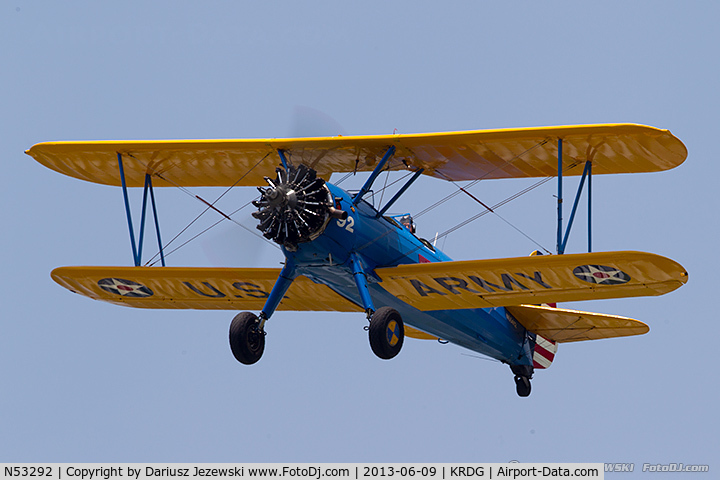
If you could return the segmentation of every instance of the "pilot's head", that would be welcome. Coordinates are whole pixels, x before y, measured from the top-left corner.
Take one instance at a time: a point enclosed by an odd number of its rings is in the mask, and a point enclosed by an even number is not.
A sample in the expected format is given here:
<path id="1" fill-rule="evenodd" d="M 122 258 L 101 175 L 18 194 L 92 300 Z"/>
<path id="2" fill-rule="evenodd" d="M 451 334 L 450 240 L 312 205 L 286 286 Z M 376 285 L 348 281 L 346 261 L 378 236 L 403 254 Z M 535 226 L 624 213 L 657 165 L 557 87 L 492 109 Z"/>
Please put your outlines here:
<path id="1" fill-rule="evenodd" d="M 400 218 L 400 223 L 405 227 L 412 233 L 414 234 L 416 231 L 416 227 L 410 214 L 407 215 L 405 215 Z"/>

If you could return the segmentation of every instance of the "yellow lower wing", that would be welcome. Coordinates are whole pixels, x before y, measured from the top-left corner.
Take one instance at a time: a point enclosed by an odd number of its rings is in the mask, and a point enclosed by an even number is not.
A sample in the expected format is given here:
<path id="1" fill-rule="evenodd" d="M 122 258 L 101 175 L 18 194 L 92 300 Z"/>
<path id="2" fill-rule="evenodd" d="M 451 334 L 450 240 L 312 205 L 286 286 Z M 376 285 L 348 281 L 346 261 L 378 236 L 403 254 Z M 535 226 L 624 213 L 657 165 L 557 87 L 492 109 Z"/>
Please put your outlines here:
<path id="1" fill-rule="evenodd" d="M 520 306 L 507 307 L 508 311 L 526 328 L 530 331 L 553 341 L 562 343 L 645 334 L 650 330 L 644 322 L 624 317 L 540 306 L 524 305 Z"/>
<path id="2" fill-rule="evenodd" d="M 492 307 L 642 296 L 662 295 L 678 288 L 687 281 L 687 271 L 675 261 L 653 254 L 629 251 L 525 257 L 485 260 L 428 263 L 376 269 L 385 289 L 400 299 L 423 311 Z"/>
<path id="3" fill-rule="evenodd" d="M 59 284 L 72 291 L 94 299 L 121 305 L 144 308 L 175 309 L 261 310 L 279 274 L 281 269 L 267 268 L 209 268 L 163 267 L 61 267 L 52 271 L 52 278 Z M 347 300 L 325 285 L 317 284 L 302 276 L 296 279 L 279 305 L 278 310 L 309 311 L 330 311 L 353 312 L 362 311 L 362 308 Z"/>

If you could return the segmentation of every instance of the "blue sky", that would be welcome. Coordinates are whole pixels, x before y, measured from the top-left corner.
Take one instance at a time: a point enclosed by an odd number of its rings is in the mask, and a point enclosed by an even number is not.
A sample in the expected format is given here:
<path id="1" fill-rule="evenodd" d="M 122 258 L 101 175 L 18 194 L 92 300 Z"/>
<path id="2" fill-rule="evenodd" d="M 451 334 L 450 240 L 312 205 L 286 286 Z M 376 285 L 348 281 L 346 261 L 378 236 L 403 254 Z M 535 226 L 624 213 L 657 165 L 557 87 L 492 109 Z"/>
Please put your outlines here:
<path id="1" fill-rule="evenodd" d="M 15 2 L 0 4 L 0 146 L 2 157 L 2 296 L 0 461 L 405 462 L 559 461 L 712 464 L 717 455 L 715 352 L 719 330 L 715 306 L 717 255 L 716 137 L 718 102 L 717 6 L 699 2 L 354 2 Z M 47 170 L 22 153 L 36 142 L 58 140 L 284 137 L 302 133 L 339 134 L 331 118 L 348 134 L 408 133 L 506 127 L 628 122 L 668 128 L 688 146 L 688 160 L 675 171 L 594 178 L 594 250 L 641 250 L 668 256 L 686 266 L 691 281 L 679 290 L 663 297 L 590 302 L 565 306 L 636 318 L 650 324 L 651 332 L 641 337 L 561 345 L 553 367 L 536 374 L 531 398 L 518 399 L 508 367 L 472 357 L 456 346 L 408 340 L 400 356 L 386 363 L 371 354 L 361 314 L 279 313 L 271 319 L 265 357 L 253 368 L 236 364 L 229 351 L 226 332 L 234 312 L 144 311 L 113 306 L 73 295 L 52 282 L 48 272 L 60 265 L 131 265 L 132 259 L 120 189 L 81 182 Z M 170 265 L 278 265 L 279 253 L 231 224 L 222 224 L 167 258 Z M 525 256 L 537 246 L 495 217 L 487 215 L 446 238 L 443 249 L 455 259 Z M 501 215 L 552 251 L 555 241 L 554 181 L 500 209 Z M 164 237 L 171 237 L 204 208 L 175 188 L 157 192 Z M 418 219 L 418 234 L 431 238 L 477 212 L 477 206 L 459 197 Z M 438 180 L 421 179 L 396 206 L 397 213 L 420 211 L 455 188 Z M 483 181 L 472 189 L 486 204 L 496 203 L 533 182 Z M 221 207 L 231 211 L 257 194 L 249 188 L 224 197 Z M 585 228 L 577 228 L 567 249 L 573 253 L 585 249 Z M 223 191 L 196 189 L 212 200 Z M 577 179 L 568 179 L 564 189 L 574 192 Z M 342 186 L 362 185 L 362 178 L 352 178 Z M 249 210 L 243 219 L 254 229 Z M 218 219 L 207 214 L 204 226 Z"/>

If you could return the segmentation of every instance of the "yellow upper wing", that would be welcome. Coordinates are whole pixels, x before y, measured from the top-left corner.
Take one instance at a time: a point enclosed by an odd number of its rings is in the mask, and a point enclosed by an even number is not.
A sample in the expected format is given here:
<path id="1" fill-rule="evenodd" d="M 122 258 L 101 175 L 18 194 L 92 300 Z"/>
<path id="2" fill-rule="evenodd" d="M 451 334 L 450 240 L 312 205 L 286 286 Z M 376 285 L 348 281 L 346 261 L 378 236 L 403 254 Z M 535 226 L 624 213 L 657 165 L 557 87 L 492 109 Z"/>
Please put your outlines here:
<path id="1" fill-rule="evenodd" d="M 277 149 L 283 149 L 294 164 L 303 163 L 313 168 L 326 180 L 334 172 L 372 170 L 387 149 L 395 145 L 396 152 L 390 166 L 391 170 L 425 169 L 424 174 L 447 180 L 458 180 L 555 176 L 557 172 L 557 139 L 563 139 L 563 169 L 565 175 L 580 175 L 585 161 L 593 161 L 593 174 L 653 172 L 673 168 L 685 160 L 688 152 L 682 142 L 666 130 L 636 124 L 608 124 L 530 128 L 485 130 L 443 133 L 277 139 L 134 141 L 50 142 L 35 145 L 25 152 L 47 167 L 69 176 L 101 184 L 120 185 L 117 154 L 121 153 L 128 186 L 142 187 L 146 173 L 152 174 L 155 186 L 228 186 L 233 185 L 256 186 L 266 185 L 262 177 L 271 174 L 279 163 Z"/>
<path id="2" fill-rule="evenodd" d="M 494 307 L 558 302 L 659 295 L 675 290 L 688 281 L 687 272 L 680 264 L 664 257 L 648 253 L 627 251 L 526 257 L 499 259 L 416 264 L 376 269 L 385 289 L 400 299 L 423 311 Z"/>
<path id="3" fill-rule="evenodd" d="M 94 299 L 121 305 L 144 308 L 182 309 L 261 310 L 281 270 L 270 268 L 208 268 L 186 267 L 59 267 L 50 274 L 57 283 L 72 291 Z M 330 311 L 353 312 L 362 311 L 362 308 L 347 300 L 325 285 L 317 284 L 302 276 L 296 279 L 279 305 L 278 310 L 309 311 Z"/>

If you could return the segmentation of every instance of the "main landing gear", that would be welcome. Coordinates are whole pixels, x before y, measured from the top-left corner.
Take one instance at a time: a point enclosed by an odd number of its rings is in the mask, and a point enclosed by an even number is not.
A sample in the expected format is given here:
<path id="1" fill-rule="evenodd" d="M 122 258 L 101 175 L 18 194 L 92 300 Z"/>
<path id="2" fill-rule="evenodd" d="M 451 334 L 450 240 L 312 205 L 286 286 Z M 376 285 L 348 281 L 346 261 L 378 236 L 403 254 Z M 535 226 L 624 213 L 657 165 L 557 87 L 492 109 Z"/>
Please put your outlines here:
<path id="1" fill-rule="evenodd" d="M 531 385 L 530 381 L 532 378 L 534 371 L 533 366 L 521 365 L 511 365 L 511 368 L 514 374 L 514 378 L 516 385 L 517 394 L 521 397 L 526 397 L 530 395 L 531 391 Z"/>
<path id="2" fill-rule="evenodd" d="M 288 259 L 267 299 L 264 307 L 260 314 L 256 315 L 250 312 L 243 312 L 236 315 L 231 324 L 229 332 L 229 339 L 231 350 L 236 359 L 243 364 L 250 365 L 259 361 L 264 351 L 265 343 L 265 334 L 264 327 L 265 323 L 275 310 L 295 277 L 295 265 Z M 370 345 L 374 353 L 381 359 L 392 359 L 401 351 L 404 339 L 404 324 L 398 311 L 389 307 L 382 307 L 375 311 L 367 284 L 367 280 L 359 258 L 354 253 L 352 265 L 354 278 L 358 288 L 362 302 L 370 323 L 368 328 Z"/>
<path id="3" fill-rule="evenodd" d="M 259 361 L 263 354 L 265 345 L 265 337 L 266 333 L 263 328 L 263 323 L 258 316 L 250 312 L 243 312 L 236 315 L 231 323 L 229 331 L 229 341 L 232 353 L 239 362 L 247 365 L 251 365 Z M 370 346 L 375 355 L 382 359 L 388 360 L 394 358 L 401 350 L 404 340 L 404 326 L 401 316 L 396 310 L 389 307 L 382 307 L 370 316 L 370 324 L 368 328 Z"/>
<path id="4" fill-rule="evenodd" d="M 256 363 L 261 357 L 264 351 L 266 334 L 263 329 L 260 319 L 254 314 L 250 312 L 242 312 L 235 316 L 230 326 L 229 335 L 230 346 L 233 354 L 238 361 L 244 364 L 249 365 Z"/>
<path id="5" fill-rule="evenodd" d="M 368 328 L 370 344 L 373 352 L 380 358 L 386 360 L 394 358 L 400 351 L 402 347 L 404 339 L 404 326 L 400 315 L 396 310 L 389 307 L 382 307 L 373 313 L 370 319 L 370 324 Z"/>

